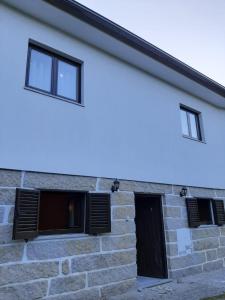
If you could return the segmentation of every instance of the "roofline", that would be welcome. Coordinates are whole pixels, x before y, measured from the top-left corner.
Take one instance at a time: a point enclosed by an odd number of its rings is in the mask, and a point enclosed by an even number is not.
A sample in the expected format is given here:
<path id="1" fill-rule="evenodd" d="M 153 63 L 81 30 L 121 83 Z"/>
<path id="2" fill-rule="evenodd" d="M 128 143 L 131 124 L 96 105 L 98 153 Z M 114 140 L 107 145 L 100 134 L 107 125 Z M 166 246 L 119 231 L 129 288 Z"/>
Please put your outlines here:
<path id="1" fill-rule="evenodd" d="M 79 3 L 73 0 L 44 0 L 44 1 L 73 16 L 91 25 L 122 42 L 126 44 L 148 56 L 157 61 L 181 74 L 203 86 L 207 88 L 217 94 L 225 98 L 225 87 L 196 70 L 162 50 L 143 39 L 122 27 L 108 19 Z"/>

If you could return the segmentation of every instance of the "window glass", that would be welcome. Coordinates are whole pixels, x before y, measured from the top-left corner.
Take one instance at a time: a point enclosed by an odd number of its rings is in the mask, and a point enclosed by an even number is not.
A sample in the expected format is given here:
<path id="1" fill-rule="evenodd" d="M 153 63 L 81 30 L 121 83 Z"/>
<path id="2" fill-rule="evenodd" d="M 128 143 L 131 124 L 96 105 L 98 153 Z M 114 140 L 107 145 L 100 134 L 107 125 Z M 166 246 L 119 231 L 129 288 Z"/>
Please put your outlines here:
<path id="1" fill-rule="evenodd" d="M 75 232 L 84 232 L 84 207 L 85 195 L 84 193 L 68 192 L 56 192 L 42 191 L 40 201 L 39 224 L 39 229 L 42 233 L 52 231 L 55 233 L 60 230 L 71 230 Z"/>
<path id="2" fill-rule="evenodd" d="M 190 113 L 189 112 L 190 123 L 191 135 L 192 137 L 197 139 L 198 138 L 197 123 L 196 116 L 194 114 Z"/>
<path id="3" fill-rule="evenodd" d="M 186 111 L 185 111 L 181 109 L 181 119 L 182 129 L 182 133 L 185 135 L 189 135 L 188 124 L 187 115 Z"/>
<path id="4" fill-rule="evenodd" d="M 31 51 L 30 63 L 29 78 L 28 82 L 29 86 L 33 87 L 49 92 L 51 91 L 51 76 L 52 62 L 52 58 L 48 55 L 33 49 Z"/>
<path id="5" fill-rule="evenodd" d="M 208 199 L 198 199 L 198 207 L 199 217 L 201 225 L 203 225 L 212 224 L 212 220 L 211 205 L 211 201 Z"/>
<path id="6" fill-rule="evenodd" d="M 201 140 L 201 133 L 199 125 L 199 113 L 197 113 L 193 111 L 181 106 L 181 119 L 182 131 L 183 135 L 196 139 Z"/>
<path id="7" fill-rule="evenodd" d="M 78 98 L 78 93 L 77 89 L 78 83 L 77 85 L 78 75 L 78 69 L 77 67 L 67 63 L 59 60 L 58 63 L 58 72 L 57 91 L 57 95 L 65 97 L 70 99 L 77 100 Z"/>

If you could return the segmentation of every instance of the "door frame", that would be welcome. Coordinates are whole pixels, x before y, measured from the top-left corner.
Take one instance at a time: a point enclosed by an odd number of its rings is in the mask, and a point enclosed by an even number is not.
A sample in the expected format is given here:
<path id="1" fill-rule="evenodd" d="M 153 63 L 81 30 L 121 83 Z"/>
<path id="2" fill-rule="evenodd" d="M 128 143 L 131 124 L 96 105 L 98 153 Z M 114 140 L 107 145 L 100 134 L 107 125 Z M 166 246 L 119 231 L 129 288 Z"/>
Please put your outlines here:
<path id="1" fill-rule="evenodd" d="M 151 198 L 152 197 L 159 197 L 160 205 L 159 204 L 160 214 L 160 220 L 161 234 L 162 248 L 163 272 L 163 278 L 167 279 L 168 277 L 168 270 L 167 257 L 166 242 L 165 231 L 164 222 L 163 207 L 162 203 L 163 203 L 164 194 L 156 193 L 134 192 L 135 200 L 135 204 L 136 202 L 136 198 L 139 196 L 143 196 Z M 136 218 L 136 208 L 135 210 L 135 220 Z M 135 227 L 136 225 L 136 220 L 135 222 Z"/>

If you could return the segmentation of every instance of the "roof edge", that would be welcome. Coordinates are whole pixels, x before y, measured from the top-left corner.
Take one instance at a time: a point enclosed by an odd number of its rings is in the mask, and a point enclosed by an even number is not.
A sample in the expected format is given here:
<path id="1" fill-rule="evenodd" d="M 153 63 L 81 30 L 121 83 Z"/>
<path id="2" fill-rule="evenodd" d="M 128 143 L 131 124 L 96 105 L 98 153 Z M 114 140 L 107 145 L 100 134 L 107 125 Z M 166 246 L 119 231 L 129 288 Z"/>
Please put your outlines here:
<path id="1" fill-rule="evenodd" d="M 217 82 L 172 56 L 164 51 L 117 24 L 81 4 L 73 0 L 44 0 L 44 1 L 73 16 L 93 26 L 120 41 L 126 44 L 148 56 L 157 61 L 181 74 L 203 86 L 207 88 L 217 94 L 225 98 L 225 87 Z"/>

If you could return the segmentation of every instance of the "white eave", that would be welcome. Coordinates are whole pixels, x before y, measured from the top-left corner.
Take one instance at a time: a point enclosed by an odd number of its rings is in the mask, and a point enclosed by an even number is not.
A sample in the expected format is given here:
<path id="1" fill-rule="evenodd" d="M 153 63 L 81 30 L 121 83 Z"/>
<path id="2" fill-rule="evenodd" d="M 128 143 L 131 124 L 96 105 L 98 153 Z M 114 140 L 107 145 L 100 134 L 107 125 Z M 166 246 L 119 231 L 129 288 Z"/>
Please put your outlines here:
<path id="1" fill-rule="evenodd" d="M 36 1 L 24 0 L 2 0 L 7 4 L 12 6 L 37 19 L 48 24 L 101 49 L 167 82 L 220 108 L 225 108 L 225 88 L 221 85 L 188 66 L 178 60 L 124 29 L 94 12 L 86 8 L 78 3 L 71 0 L 40 0 Z M 75 12 L 77 6 L 79 9 L 79 17 L 74 14 L 61 8 L 63 2 L 72 6 Z M 115 35 L 113 36 L 106 32 L 108 30 L 101 29 L 101 22 L 115 31 Z M 119 38 L 123 35 L 131 40 L 135 46 L 135 40 L 140 48 L 132 46 L 132 43 L 126 43 L 126 39 Z M 147 52 L 148 47 L 159 56 L 159 60 Z M 146 47 L 146 52 L 141 50 L 141 46 Z M 160 54 L 164 60 L 160 60 Z M 87 21 L 89 17 L 91 22 Z"/>

